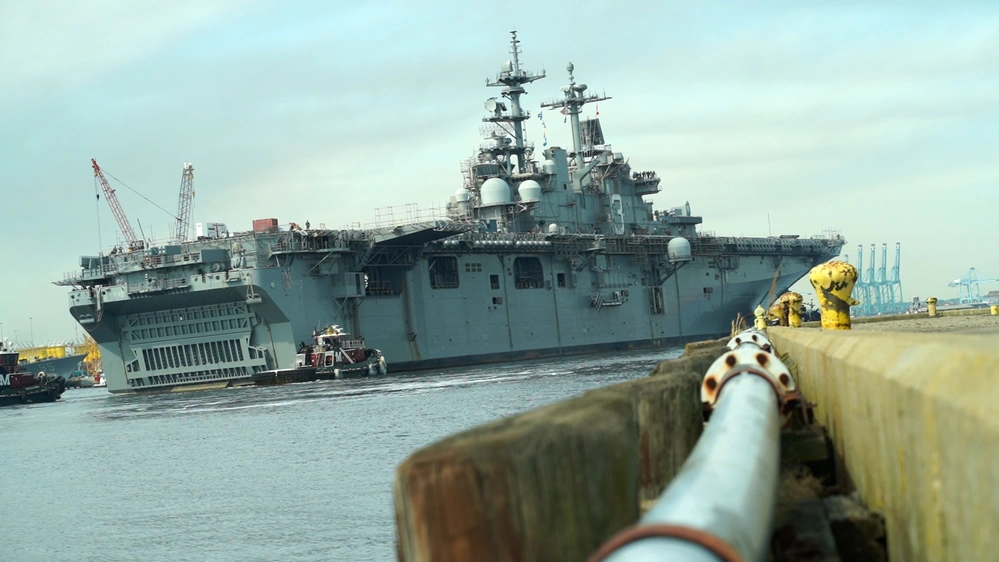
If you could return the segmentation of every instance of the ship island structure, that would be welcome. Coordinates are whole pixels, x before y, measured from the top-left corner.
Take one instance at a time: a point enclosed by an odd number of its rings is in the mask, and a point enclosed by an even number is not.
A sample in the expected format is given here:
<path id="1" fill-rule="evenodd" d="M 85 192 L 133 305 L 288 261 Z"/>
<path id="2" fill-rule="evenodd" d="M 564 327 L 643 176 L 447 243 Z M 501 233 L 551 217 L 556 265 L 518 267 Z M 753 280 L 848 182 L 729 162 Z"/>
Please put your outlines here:
<path id="1" fill-rule="evenodd" d="M 70 313 L 98 343 L 109 392 L 155 392 L 240 384 L 267 370 L 295 368 L 298 349 L 323 326 L 340 325 L 381 351 L 392 372 L 607 351 L 657 347 L 727 334 L 736 315 L 747 315 L 769 295 L 782 293 L 816 265 L 838 255 L 845 241 L 841 236 L 724 237 L 697 230 L 703 219 L 692 214 L 689 204 L 659 211 L 643 198 L 660 193 L 660 177 L 653 171 L 635 171 L 626 157 L 606 143 L 599 118 L 580 118 L 584 105 L 610 99 L 575 81 L 571 62 L 562 96 L 540 104 L 571 123 L 572 148 L 544 147 L 537 158 L 534 144 L 525 140 L 524 124 L 532 116 L 521 106 L 526 85 L 546 76 L 521 69 L 519 41 L 513 32 L 510 58 L 487 86 L 501 88 L 502 96 L 486 100 L 486 141 L 463 169 L 464 183 L 450 199 L 445 217 L 369 229 L 279 228 L 276 220 L 254 221 L 253 230 L 229 233 L 223 224 L 205 227 L 195 240 L 157 245 L 140 242 L 104 255 L 81 257 L 80 268 L 54 283 L 70 287 Z"/>

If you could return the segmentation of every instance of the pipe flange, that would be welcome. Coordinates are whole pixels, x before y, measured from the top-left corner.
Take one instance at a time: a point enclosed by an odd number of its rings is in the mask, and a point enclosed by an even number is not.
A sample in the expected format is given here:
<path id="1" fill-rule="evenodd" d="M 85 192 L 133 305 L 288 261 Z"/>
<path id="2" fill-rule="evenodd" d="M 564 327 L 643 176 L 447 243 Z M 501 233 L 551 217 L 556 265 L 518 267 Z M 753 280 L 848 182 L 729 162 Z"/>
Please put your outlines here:
<path id="1" fill-rule="evenodd" d="M 741 345 L 746 344 L 754 345 L 768 352 L 772 352 L 774 347 L 763 331 L 754 329 L 749 329 L 742 332 L 730 339 L 726 346 L 732 351 Z"/>
<path id="2" fill-rule="evenodd" d="M 787 367 L 775 354 L 767 352 L 756 346 L 743 343 L 737 348 L 722 355 L 708 369 L 701 385 L 701 400 L 708 409 L 713 409 L 717 403 L 723 385 L 734 377 L 746 373 L 759 376 L 770 382 L 778 396 L 778 403 L 782 403 L 786 393 L 797 390 L 796 384 Z"/>

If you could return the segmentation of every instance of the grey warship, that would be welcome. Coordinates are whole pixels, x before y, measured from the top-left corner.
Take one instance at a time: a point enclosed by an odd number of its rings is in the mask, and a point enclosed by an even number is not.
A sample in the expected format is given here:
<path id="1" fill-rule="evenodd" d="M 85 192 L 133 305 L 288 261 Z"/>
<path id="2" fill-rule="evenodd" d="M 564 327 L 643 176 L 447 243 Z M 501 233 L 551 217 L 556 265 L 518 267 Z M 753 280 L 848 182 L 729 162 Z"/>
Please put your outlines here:
<path id="1" fill-rule="evenodd" d="M 513 32 L 509 59 L 486 85 L 502 92 L 486 101 L 485 142 L 463 168 L 464 181 L 439 217 L 365 229 L 279 228 L 274 220 L 249 230 L 229 233 L 221 224 L 205 230 L 194 240 L 177 239 L 160 245 L 132 239 L 121 251 L 81 258 L 80 267 L 54 283 L 69 287 L 70 312 L 99 345 L 109 392 L 158 392 L 245 384 L 259 372 L 296 367 L 297 350 L 319 327 L 338 324 L 382 351 L 390 372 L 661 346 L 727 334 L 737 313 L 747 315 L 770 294 L 783 292 L 816 265 L 837 255 L 846 241 L 840 236 L 724 237 L 698 230 L 703 218 L 693 215 L 688 204 L 660 211 L 643 198 L 659 193 L 661 179 L 656 172 L 633 170 L 628 159 L 606 142 L 599 118 L 580 118 L 584 105 L 611 99 L 575 81 L 571 62 L 561 96 L 541 103 L 541 110 L 563 115 L 571 125 L 572 147 L 544 146 L 537 158 L 534 144 L 525 139 L 525 122 L 532 117 L 521 105 L 526 86 L 546 76 L 521 68 L 519 40 Z"/>

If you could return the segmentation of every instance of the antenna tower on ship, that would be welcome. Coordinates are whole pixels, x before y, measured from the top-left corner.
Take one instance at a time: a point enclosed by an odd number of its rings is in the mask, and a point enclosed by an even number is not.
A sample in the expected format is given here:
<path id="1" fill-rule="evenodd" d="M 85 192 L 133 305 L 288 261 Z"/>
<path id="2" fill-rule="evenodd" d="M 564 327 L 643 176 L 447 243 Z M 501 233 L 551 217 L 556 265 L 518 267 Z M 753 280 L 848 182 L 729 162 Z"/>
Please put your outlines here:
<path id="1" fill-rule="evenodd" d="M 599 94 L 583 95 L 587 88 L 587 84 L 576 84 L 573 75 L 574 65 L 570 61 L 567 66 L 570 84 L 561 89 L 565 96 L 564 99 L 554 99 L 542 103 L 541 108 L 562 108 L 562 114 L 568 116 L 571 123 L 575 162 L 578 170 L 584 167 L 582 140 L 579 115 L 583 106 L 588 103 L 592 103 L 612 99 L 603 93 Z"/>
<path id="2" fill-rule="evenodd" d="M 486 78 L 486 86 L 503 87 L 502 96 L 510 101 L 510 112 L 506 112 L 506 105 L 494 97 L 488 99 L 485 103 L 485 108 L 492 114 L 483 118 L 483 121 L 496 124 L 513 137 L 514 146 L 503 146 L 501 139 L 495 139 L 499 148 L 503 152 L 516 155 L 518 171 L 523 173 L 526 169 L 527 159 L 524 153 L 533 151 L 533 147 L 526 145 L 524 140 L 523 123 L 530 118 L 530 114 L 522 109 L 519 97 L 527 91 L 522 86 L 545 77 L 545 72 L 537 73 L 521 70 L 519 62 L 520 49 L 516 31 L 511 31 L 511 51 L 512 59 L 503 63 L 501 71 L 493 82 Z M 512 125 L 512 131 L 502 124 Z"/>

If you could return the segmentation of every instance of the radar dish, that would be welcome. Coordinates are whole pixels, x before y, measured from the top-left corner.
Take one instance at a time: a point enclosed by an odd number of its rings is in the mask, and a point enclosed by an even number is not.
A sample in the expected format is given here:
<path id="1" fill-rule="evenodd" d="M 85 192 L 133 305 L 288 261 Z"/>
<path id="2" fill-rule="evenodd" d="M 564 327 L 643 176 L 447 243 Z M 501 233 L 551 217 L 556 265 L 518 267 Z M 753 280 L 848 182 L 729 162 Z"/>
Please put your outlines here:
<path id="1" fill-rule="evenodd" d="M 537 181 L 531 180 L 523 181 L 518 188 L 518 193 L 523 203 L 532 203 L 540 201 L 542 192 L 542 187 Z"/>
<path id="2" fill-rule="evenodd" d="M 482 185 L 480 189 L 480 198 L 482 207 L 504 205 L 512 203 L 512 198 L 509 185 L 504 180 L 494 177 L 486 180 Z"/>
<path id="3" fill-rule="evenodd" d="M 498 106 L 496 98 L 490 98 L 486 100 L 484 105 L 486 110 L 490 112 L 496 112 L 497 106 Z"/>

